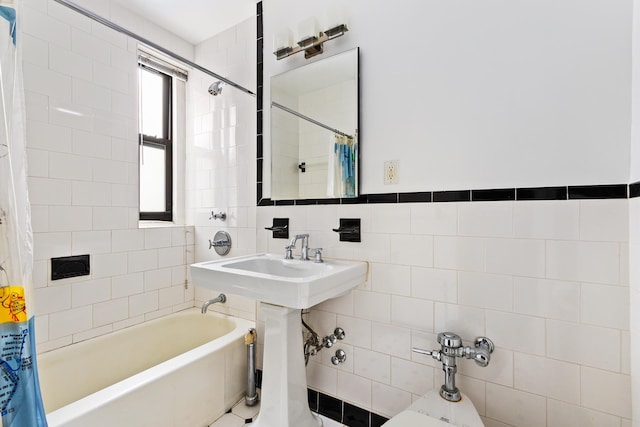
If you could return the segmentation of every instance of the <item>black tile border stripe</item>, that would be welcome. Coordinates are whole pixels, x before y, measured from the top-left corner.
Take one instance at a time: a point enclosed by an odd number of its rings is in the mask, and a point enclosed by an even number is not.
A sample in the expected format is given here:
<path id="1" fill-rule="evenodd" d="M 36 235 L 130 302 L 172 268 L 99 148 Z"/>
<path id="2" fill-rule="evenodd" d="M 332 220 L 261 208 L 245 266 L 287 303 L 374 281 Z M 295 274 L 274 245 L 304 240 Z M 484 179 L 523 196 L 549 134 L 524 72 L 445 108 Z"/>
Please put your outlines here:
<path id="1" fill-rule="evenodd" d="M 628 197 L 628 186 L 623 184 L 618 185 L 606 185 L 584 186 L 572 186 L 568 187 L 568 193 L 569 199 L 622 199 Z"/>
<path id="2" fill-rule="evenodd" d="M 379 427 L 389 420 L 387 418 L 331 396 L 308 388 L 308 396 L 310 401 L 310 405 L 316 404 L 318 413 L 343 424 L 349 427 Z"/>
<path id="3" fill-rule="evenodd" d="M 437 203 L 446 202 L 466 202 L 471 201 L 471 190 L 457 190 L 455 191 L 439 191 L 433 192 L 433 202 Z"/>
<path id="4" fill-rule="evenodd" d="M 314 412 L 318 413 L 350 427 L 379 427 L 383 424 L 388 421 L 388 418 L 341 400 L 337 398 L 307 387 L 307 396 L 310 409 Z M 262 376 L 262 369 L 256 369 L 256 385 L 261 388 Z"/>
<path id="5" fill-rule="evenodd" d="M 630 184 L 542 187 L 490 189 L 443 191 L 425 192 L 390 193 L 360 195 L 359 197 L 350 199 L 317 199 L 283 200 L 259 199 L 258 206 L 274 206 L 349 204 L 411 203 L 481 202 L 510 201 L 577 200 L 602 199 L 623 199 L 640 197 L 640 181 Z M 261 192 L 261 183 L 257 183 L 260 194 Z"/>
<path id="6" fill-rule="evenodd" d="M 415 192 L 411 193 L 398 193 L 398 203 L 411 203 L 420 202 L 427 203 L 432 202 L 432 192 Z"/>
<path id="7" fill-rule="evenodd" d="M 471 190 L 471 201 L 511 201 L 516 199 L 516 191 L 515 187 L 510 189 L 498 189 L 476 190 Z"/>
<path id="8" fill-rule="evenodd" d="M 568 200 L 568 187 L 538 187 L 536 188 L 520 188 L 516 189 L 516 200 Z"/>

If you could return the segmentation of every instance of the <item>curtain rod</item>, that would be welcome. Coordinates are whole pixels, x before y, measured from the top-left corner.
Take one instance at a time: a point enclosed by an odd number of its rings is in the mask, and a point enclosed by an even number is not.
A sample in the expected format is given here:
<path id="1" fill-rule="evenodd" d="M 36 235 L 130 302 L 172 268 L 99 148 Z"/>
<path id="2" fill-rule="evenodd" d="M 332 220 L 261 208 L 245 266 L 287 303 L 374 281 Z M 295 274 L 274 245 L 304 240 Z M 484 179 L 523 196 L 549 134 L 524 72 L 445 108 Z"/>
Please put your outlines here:
<path id="1" fill-rule="evenodd" d="M 316 120 L 302 114 L 290 108 L 273 101 L 272 100 L 271 105 L 298 117 L 314 124 L 342 136 L 346 137 L 350 139 L 355 139 L 352 135 L 347 134 L 324 124 Z"/>
<path id="2" fill-rule="evenodd" d="M 53 0 L 89 18 L 121 33 L 133 38 L 142 43 L 162 53 L 186 64 L 227 84 L 241 91 L 253 96 L 257 96 L 254 92 L 228 79 L 201 66 L 153 42 L 116 24 L 115 23 L 88 10 L 68 0 Z"/>

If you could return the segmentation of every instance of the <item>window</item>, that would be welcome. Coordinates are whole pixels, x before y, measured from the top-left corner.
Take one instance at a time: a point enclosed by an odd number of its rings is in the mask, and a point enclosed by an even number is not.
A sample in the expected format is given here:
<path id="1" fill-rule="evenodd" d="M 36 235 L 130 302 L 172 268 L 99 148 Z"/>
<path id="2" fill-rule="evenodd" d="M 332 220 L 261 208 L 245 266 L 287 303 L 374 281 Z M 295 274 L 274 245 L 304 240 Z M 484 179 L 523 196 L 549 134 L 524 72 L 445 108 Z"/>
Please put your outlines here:
<path id="1" fill-rule="evenodd" d="M 145 64 L 140 64 L 139 81 L 140 131 L 139 188 L 140 220 L 150 220 L 173 221 L 173 165 L 172 86 L 173 80 L 171 76 Z"/>

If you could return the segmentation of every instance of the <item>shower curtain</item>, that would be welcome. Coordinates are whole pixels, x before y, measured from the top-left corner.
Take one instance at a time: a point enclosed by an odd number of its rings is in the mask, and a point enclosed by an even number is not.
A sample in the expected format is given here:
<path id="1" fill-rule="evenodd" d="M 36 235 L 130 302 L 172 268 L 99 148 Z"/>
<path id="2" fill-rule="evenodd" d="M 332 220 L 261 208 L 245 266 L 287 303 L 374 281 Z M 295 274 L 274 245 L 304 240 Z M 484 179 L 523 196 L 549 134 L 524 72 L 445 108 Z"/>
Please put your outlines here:
<path id="1" fill-rule="evenodd" d="M 0 5 L 0 413 L 3 427 L 39 427 L 47 425 L 41 397 L 37 373 L 32 302 L 32 280 L 33 258 L 30 210 L 27 188 L 24 92 L 23 88 L 19 25 L 20 19 L 19 0 L 1 0 Z"/>
<path id="2" fill-rule="evenodd" d="M 337 134 L 331 136 L 329 152 L 327 190 L 327 196 L 334 198 L 353 197 L 357 196 L 356 192 L 357 186 L 357 173 L 356 166 L 357 162 L 358 148 L 357 137 L 351 138 Z"/>

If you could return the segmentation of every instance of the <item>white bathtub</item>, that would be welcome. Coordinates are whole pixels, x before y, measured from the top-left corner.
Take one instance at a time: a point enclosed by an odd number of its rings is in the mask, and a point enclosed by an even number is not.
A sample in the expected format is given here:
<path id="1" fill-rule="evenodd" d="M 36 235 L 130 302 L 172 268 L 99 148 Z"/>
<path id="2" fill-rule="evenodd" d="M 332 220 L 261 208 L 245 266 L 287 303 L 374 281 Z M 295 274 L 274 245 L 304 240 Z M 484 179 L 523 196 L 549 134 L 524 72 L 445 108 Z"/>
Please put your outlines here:
<path id="1" fill-rule="evenodd" d="M 39 355 L 38 362 L 40 381 L 49 427 L 65 426 L 92 427 L 110 426 L 139 427 L 145 426 L 162 427 L 206 427 L 220 416 L 244 395 L 246 387 L 246 349 L 243 336 L 253 326 L 253 322 L 212 313 L 203 316 L 198 309 L 191 309 Z"/>

